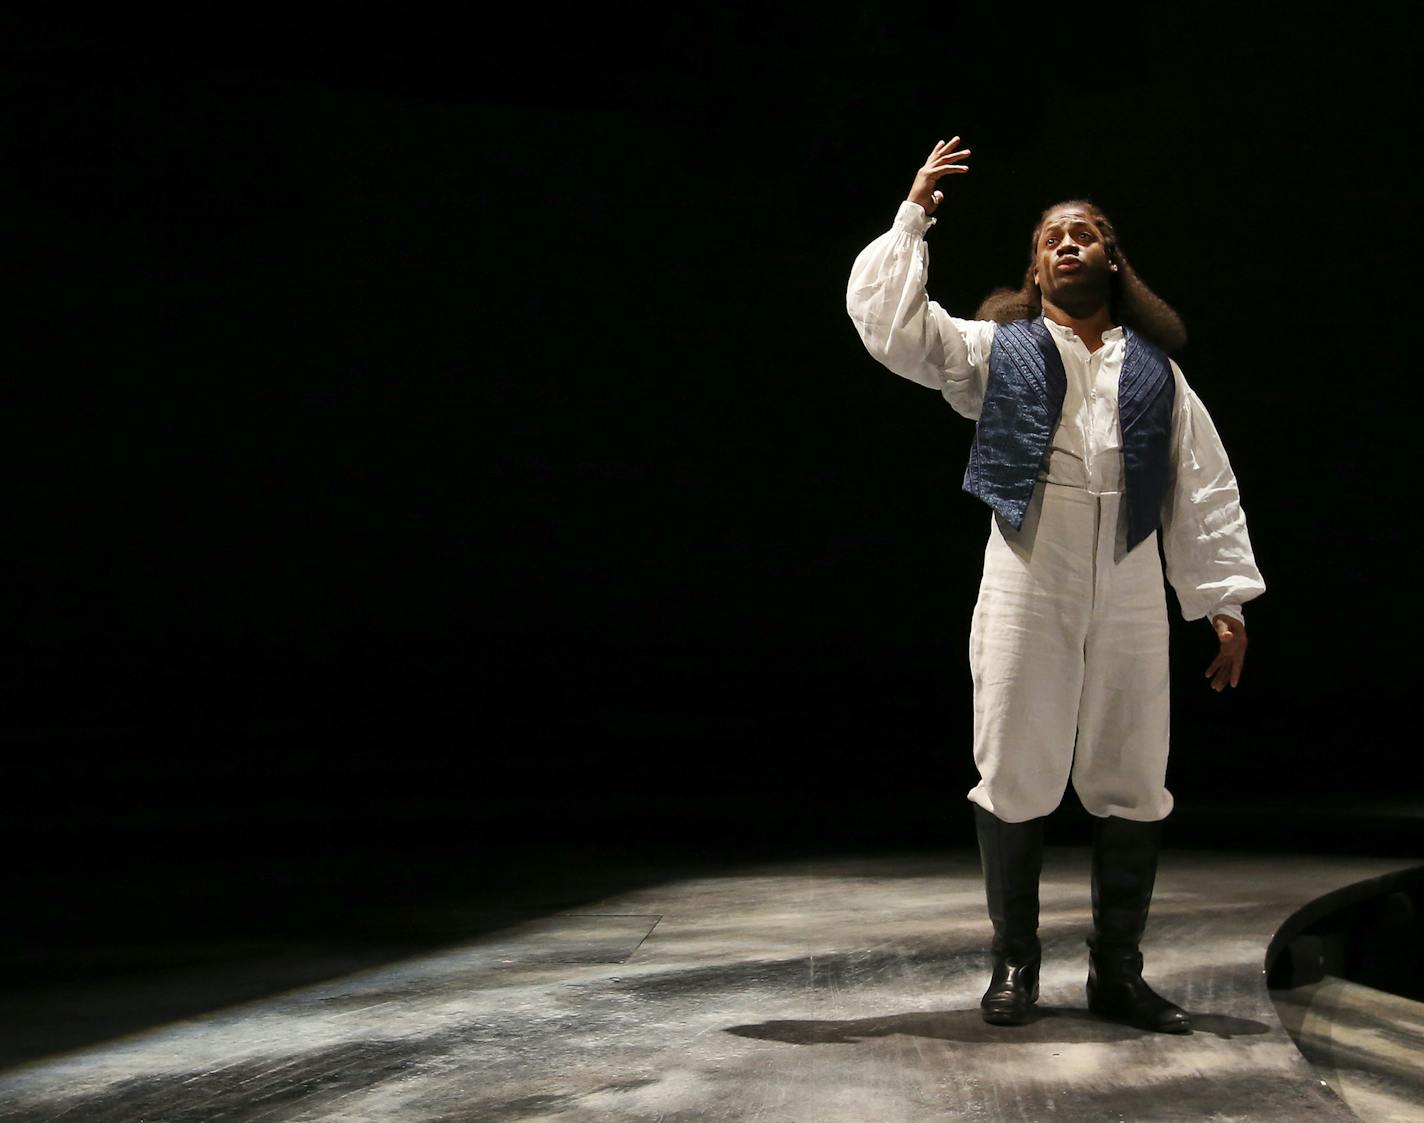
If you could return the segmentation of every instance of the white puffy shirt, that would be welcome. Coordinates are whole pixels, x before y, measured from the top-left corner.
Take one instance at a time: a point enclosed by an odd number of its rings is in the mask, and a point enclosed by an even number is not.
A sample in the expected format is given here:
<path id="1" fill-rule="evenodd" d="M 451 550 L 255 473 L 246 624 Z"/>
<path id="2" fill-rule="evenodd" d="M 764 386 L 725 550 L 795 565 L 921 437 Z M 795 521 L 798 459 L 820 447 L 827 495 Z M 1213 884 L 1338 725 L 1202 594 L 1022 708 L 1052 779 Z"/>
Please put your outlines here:
<path id="1" fill-rule="evenodd" d="M 889 230 L 865 247 L 854 262 L 847 290 L 847 310 L 869 352 L 892 372 L 940 392 L 963 417 L 977 421 L 984 397 L 995 322 L 957 319 L 927 297 L 928 248 L 923 235 L 935 222 L 918 203 L 903 201 Z M 1162 506 L 1162 542 L 1167 574 L 1186 620 L 1225 615 L 1244 621 L 1241 605 L 1266 591 L 1253 554 L 1234 473 L 1211 418 L 1174 360 L 1170 362 L 1176 386 L 1171 431 L 1172 473 Z M 1116 392 L 1126 343 L 1120 326 L 1103 333 L 1103 347 L 1092 353 L 1071 329 L 1044 318 L 1063 360 L 1067 386 L 1063 406 L 1039 478 L 1099 493 L 1122 491 L 1124 470 Z"/>

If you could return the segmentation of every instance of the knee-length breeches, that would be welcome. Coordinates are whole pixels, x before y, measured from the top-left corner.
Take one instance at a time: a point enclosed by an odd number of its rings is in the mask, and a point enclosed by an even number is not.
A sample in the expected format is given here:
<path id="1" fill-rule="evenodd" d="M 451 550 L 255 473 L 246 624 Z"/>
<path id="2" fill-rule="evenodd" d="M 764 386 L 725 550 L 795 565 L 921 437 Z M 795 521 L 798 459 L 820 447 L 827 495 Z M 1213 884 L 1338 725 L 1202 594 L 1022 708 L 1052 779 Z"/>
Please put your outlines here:
<path id="1" fill-rule="evenodd" d="M 974 757 L 981 779 L 967 797 L 1005 821 L 1018 822 L 1048 814 L 1061 802 L 1069 777 L 1088 812 L 1146 821 L 1166 818 L 1174 802 L 1164 783 L 1169 745 L 1168 622 L 1164 580 L 1155 532 L 1127 553 L 1122 493 L 1099 493 L 1039 480 L 1020 530 L 994 512 L 970 637 L 970 660 L 974 686 Z"/>

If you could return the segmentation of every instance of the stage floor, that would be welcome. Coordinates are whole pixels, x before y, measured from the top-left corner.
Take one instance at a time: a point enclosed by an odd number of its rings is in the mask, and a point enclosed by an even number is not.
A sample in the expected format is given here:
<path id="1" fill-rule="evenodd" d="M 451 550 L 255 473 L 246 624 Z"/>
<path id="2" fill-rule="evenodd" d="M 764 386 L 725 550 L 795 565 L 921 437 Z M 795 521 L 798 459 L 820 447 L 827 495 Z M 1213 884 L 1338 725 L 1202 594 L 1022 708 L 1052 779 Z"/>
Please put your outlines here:
<path id="1" fill-rule="evenodd" d="M 173 1020 L 10 1067 L 0 1075 L 0 1119 L 19 1121 L 263 1121 L 688 1120 L 924 1121 L 933 1120 L 1341 1120 L 1355 1118 L 1296 1049 L 1267 991 L 1263 957 L 1274 933 L 1296 909 L 1338 888 L 1419 864 L 1390 858 L 1164 851 L 1144 949 L 1147 981 L 1192 1014 L 1193 1035 L 1152 1034 L 1099 1020 L 1087 1011 L 1084 993 L 1090 913 L 1088 850 L 1049 846 L 1042 883 L 1043 965 L 1039 1019 L 1023 1027 L 989 1027 L 977 1009 L 988 975 L 988 925 L 977 855 L 972 851 L 787 861 L 664 875 L 572 908 L 531 899 L 492 910 L 488 902 L 410 909 L 387 926 L 386 946 L 354 950 L 330 943 L 257 948 L 229 962 L 187 965 L 100 984 L 52 984 L 9 1000 L 6 1020 L 62 1042 L 63 1018 L 137 1002 L 174 1010 Z M 197 1015 L 184 1013 L 194 996 L 213 996 Z M 257 996 L 218 1007 L 220 996 Z"/>

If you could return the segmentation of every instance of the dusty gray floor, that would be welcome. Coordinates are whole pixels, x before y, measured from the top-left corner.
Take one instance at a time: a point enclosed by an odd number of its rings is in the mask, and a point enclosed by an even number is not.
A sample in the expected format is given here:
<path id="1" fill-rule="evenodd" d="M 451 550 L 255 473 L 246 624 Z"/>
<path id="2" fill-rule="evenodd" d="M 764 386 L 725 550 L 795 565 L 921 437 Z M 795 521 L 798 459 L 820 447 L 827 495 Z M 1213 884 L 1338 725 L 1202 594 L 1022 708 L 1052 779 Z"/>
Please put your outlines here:
<path id="1" fill-rule="evenodd" d="M 1026 1027 L 990 1027 L 976 1007 L 987 978 L 987 924 L 977 856 L 971 852 L 762 865 L 635 889 L 559 915 L 513 916 L 500 931 L 11 1069 L 0 1077 L 0 1118 L 8 1120 L 180 1121 L 769 1120 L 1290 1120 L 1353 1119 L 1283 1030 L 1265 985 L 1263 960 L 1271 935 L 1296 908 L 1334 888 L 1415 864 L 1387 859 L 1165 852 L 1144 948 L 1148 981 L 1193 1014 L 1195 1034 L 1157 1035 L 1099 1021 L 1086 1011 L 1083 990 L 1090 909 L 1087 850 L 1050 847 L 1044 871 L 1042 1017 Z M 489 916 L 448 909 L 409 918 L 413 929 L 470 930 Z M 147 980 L 160 1004 L 164 987 L 203 987 L 202 967 Z"/>
<path id="2" fill-rule="evenodd" d="M 1374 1123 L 1421 1123 L 1424 1119 L 1424 1004 L 1328 975 L 1317 982 L 1273 993 L 1273 1001 L 1298 1047 L 1326 1083 L 1362 1119 Z"/>

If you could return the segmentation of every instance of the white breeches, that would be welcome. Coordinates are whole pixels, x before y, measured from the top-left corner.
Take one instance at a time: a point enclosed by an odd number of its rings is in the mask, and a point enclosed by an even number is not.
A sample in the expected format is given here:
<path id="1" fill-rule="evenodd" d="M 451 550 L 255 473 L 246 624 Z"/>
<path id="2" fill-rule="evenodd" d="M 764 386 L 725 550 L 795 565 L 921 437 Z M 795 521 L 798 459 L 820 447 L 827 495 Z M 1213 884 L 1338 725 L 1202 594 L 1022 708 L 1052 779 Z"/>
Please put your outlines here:
<path id="1" fill-rule="evenodd" d="M 1059 805 L 1070 777 L 1086 811 L 1148 822 L 1166 818 L 1174 803 L 1165 783 L 1169 744 L 1168 615 L 1156 532 L 1125 553 L 1126 520 L 1122 493 L 1099 493 L 1039 480 L 1019 531 L 994 511 L 981 584 L 971 626 L 970 661 L 974 685 L 974 757 L 981 779 L 967 797 L 1005 821 L 1016 822 L 1047 815 Z"/>

